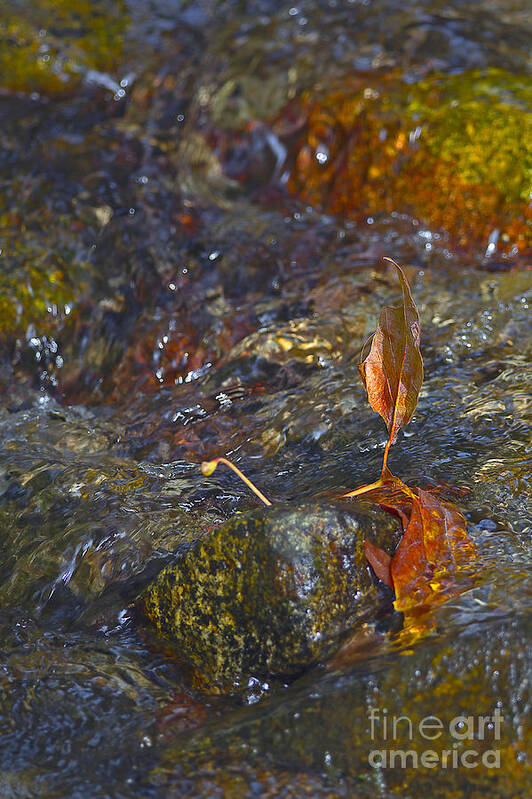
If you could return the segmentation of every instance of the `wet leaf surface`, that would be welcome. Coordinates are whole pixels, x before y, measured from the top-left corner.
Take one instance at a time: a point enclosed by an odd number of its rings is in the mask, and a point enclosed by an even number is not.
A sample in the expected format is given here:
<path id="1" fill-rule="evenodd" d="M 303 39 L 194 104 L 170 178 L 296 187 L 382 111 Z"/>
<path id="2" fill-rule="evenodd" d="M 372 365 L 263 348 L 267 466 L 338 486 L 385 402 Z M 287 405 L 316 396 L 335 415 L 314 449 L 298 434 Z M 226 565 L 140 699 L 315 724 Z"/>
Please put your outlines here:
<path id="1" fill-rule="evenodd" d="M 390 570 L 391 556 L 382 549 L 376 546 L 366 539 L 364 545 L 366 558 L 368 561 L 377 577 L 386 585 L 391 588 L 394 586 Z"/>
<path id="2" fill-rule="evenodd" d="M 404 611 L 415 606 L 441 602 L 471 586 L 471 577 L 474 573 L 476 556 L 475 549 L 467 534 L 465 518 L 452 504 L 439 502 L 429 491 L 418 490 L 417 495 L 413 501 L 411 515 L 398 548 L 391 561 L 390 570 L 396 596 L 395 609 Z M 463 569 L 468 578 L 460 584 L 460 573 Z"/>

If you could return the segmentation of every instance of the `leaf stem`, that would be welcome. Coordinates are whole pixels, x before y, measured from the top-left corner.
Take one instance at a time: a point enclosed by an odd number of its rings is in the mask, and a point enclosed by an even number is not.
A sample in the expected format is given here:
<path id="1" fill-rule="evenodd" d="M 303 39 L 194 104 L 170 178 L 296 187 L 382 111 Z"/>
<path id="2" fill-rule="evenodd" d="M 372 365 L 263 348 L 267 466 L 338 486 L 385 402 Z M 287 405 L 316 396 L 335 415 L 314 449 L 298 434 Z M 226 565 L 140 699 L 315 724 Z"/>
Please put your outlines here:
<path id="1" fill-rule="evenodd" d="M 340 498 L 348 498 L 355 497 L 370 491 L 381 487 L 385 485 L 385 484 L 382 478 L 378 478 L 380 479 L 370 484 L 364 485 L 352 491 L 340 495 Z"/>
<path id="2" fill-rule="evenodd" d="M 272 502 L 246 477 L 240 469 L 229 460 L 223 457 L 220 457 L 207 462 L 202 462 L 201 467 L 202 474 L 209 476 L 214 472 L 216 468 L 220 463 L 225 465 L 233 471 L 255 494 L 266 506 L 271 506 Z"/>
<path id="3" fill-rule="evenodd" d="M 393 434 L 393 428 L 395 421 L 395 412 L 394 415 L 394 419 L 392 423 L 392 428 L 387 442 L 385 448 L 383 456 L 383 460 L 381 472 L 381 480 L 383 481 L 389 473 L 387 466 L 388 453 L 392 444 Z"/>

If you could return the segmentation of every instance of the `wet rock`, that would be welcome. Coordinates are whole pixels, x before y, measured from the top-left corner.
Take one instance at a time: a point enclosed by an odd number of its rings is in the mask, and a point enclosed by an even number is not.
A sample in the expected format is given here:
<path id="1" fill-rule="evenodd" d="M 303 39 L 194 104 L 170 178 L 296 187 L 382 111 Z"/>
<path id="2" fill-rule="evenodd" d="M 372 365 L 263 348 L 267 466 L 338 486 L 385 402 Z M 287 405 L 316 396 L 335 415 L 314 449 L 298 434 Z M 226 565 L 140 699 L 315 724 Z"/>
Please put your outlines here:
<path id="1" fill-rule="evenodd" d="M 383 795 L 433 796 L 442 799 L 458 796 L 481 797 L 487 793 L 506 799 L 529 793 L 530 769 L 525 753 L 530 746 L 527 724 L 526 674 L 530 667 L 526 644 L 531 628 L 524 614 L 501 618 L 478 615 L 471 600 L 468 623 L 456 627 L 458 613 L 441 609 L 442 620 L 452 632 L 435 644 L 427 640 L 413 651 L 407 648 L 380 658 L 380 669 L 368 672 L 368 661 L 344 663 L 342 673 L 311 681 L 305 676 L 289 696 L 284 692 L 270 701 L 205 728 L 183 734 L 178 732 L 163 756 L 169 768 L 207 768 L 223 757 L 225 769 L 240 775 L 242 766 L 256 768 L 266 762 L 272 769 L 288 762 L 295 773 L 325 774 L 335 787 L 344 786 L 347 796 L 368 797 Z M 420 724 L 429 716 L 441 721 L 440 733 L 429 740 Z M 434 752 L 437 765 L 426 766 L 422 759 L 427 750 Z M 492 720 L 496 711 L 502 719 L 498 728 Z M 482 734 L 482 716 L 489 722 Z M 405 752 L 407 767 L 399 766 Z"/>
<path id="2" fill-rule="evenodd" d="M 306 201 L 323 210 L 358 218 L 400 211 L 410 213 L 437 232 L 445 229 L 452 247 L 480 256 L 527 254 L 532 243 L 528 191 L 531 154 L 527 116 L 531 101 L 530 82 L 526 76 L 515 76 L 499 69 L 451 76 L 433 75 L 414 83 L 394 71 L 378 76 L 359 75 L 322 94 L 314 91 L 304 95 L 297 115 L 306 117 L 305 129 L 295 148 L 290 188 Z M 434 246 L 433 233 L 426 231 L 428 251 Z M 293 118 L 294 108 L 289 107 L 286 113 Z"/>
<path id="3" fill-rule="evenodd" d="M 254 674 L 296 674 L 331 650 L 338 636 L 379 600 L 379 593 L 368 570 L 363 550 L 365 536 L 388 548 L 394 539 L 396 524 L 390 517 L 374 510 L 308 505 L 295 508 L 277 507 L 236 516 L 206 535 L 194 546 L 181 550 L 175 563 L 162 571 L 140 600 L 140 606 L 159 634 L 177 644 L 180 656 L 190 663 L 202 687 L 217 690 L 236 686 Z"/>

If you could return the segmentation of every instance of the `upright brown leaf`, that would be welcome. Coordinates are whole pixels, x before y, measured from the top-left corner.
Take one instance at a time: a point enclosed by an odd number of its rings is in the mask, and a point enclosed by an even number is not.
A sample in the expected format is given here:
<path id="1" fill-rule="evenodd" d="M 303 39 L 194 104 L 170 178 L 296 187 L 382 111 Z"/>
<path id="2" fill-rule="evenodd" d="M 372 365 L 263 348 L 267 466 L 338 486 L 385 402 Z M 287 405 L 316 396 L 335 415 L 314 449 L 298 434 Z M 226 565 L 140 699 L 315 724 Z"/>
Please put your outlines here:
<path id="1" fill-rule="evenodd" d="M 387 258 L 396 267 L 402 290 L 402 303 L 398 306 L 384 306 L 381 311 L 378 326 L 371 343 L 370 351 L 359 366 L 359 370 L 366 389 L 371 407 L 384 419 L 390 435 L 384 454 L 383 467 L 384 478 L 389 447 L 396 441 L 398 431 L 410 421 L 416 407 L 423 380 L 423 365 L 420 349 L 420 318 L 403 271 L 397 263 Z"/>

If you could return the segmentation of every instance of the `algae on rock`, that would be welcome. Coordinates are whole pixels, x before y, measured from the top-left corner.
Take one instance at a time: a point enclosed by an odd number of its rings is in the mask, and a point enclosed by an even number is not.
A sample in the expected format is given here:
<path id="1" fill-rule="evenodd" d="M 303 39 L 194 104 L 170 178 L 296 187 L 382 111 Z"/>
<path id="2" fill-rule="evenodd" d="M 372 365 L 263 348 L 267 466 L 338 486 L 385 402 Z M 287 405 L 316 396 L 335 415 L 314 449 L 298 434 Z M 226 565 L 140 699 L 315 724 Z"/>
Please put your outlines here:
<path id="1" fill-rule="evenodd" d="M 237 515 L 199 540 L 196 545 L 180 551 L 174 564 L 165 568 L 140 599 L 142 609 L 159 634 L 173 641 L 184 661 L 191 664 L 198 684 L 211 690 L 225 690 L 255 675 L 295 675 L 329 652 L 341 633 L 350 628 L 362 614 L 378 603 L 379 595 L 367 566 L 363 543 L 366 536 L 388 548 L 394 540 L 397 523 L 384 513 L 370 509 L 310 505 L 293 508 L 274 507 Z"/>
<path id="2" fill-rule="evenodd" d="M 307 123 L 297 146 L 289 187 L 308 202 L 326 211 L 355 217 L 406 211 L 434 229 L 445 229 L 453 244 L 468 252 L 478 246 L 482 255 L 486 250 L 513 255 L 528 252 L 532 244 L 529 196 L 532 171 L 532 153 L 530 129 L 531 83 L 527 76 L 512 75 L 499 68 L 450 76 L 435 74 L 413 84 L 394 72 L 378 76 L 359 75 L 342 83 L 341 87 L 319 95 L 310 92 L 302 97 L 302 109 Z"/>

